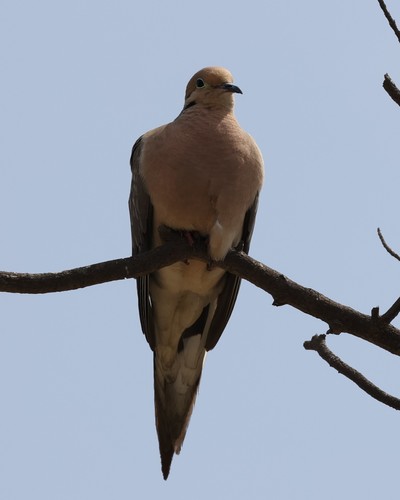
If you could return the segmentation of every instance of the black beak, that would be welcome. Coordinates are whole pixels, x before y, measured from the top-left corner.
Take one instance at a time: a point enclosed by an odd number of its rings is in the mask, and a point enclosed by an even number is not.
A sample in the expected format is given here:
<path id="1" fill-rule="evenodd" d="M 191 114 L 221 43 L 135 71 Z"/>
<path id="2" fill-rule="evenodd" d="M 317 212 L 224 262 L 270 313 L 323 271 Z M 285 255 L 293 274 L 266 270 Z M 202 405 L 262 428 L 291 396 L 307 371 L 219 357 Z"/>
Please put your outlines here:
<path id="1" fill-rule="evenodd" d="M 231 83 L 225 83 L 221 85 L 220 88 L 228 92 L 243 94 L 243 93 L 239 87 Z"/>

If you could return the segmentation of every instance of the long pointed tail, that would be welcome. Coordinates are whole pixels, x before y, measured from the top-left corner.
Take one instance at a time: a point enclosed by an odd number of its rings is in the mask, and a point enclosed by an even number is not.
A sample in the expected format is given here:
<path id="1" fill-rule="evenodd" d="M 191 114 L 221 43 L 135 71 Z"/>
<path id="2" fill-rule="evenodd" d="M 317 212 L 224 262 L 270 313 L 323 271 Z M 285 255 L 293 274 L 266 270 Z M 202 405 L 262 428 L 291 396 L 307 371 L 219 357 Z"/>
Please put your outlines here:
<path id="1" fill-rule="evenodd" d="M 193 357 L 193 350 L 186 346 L 177 356 L 171 369 L 163 368 L 157 358 L 158 354 L 154 353 L 154 380 L 156 425 L 158 436 L 163 477 L 167 480 L 174 453 L 179 454 L 187 430 L 199 387 L 205 350 L 197 344 L 196 349 L 197 355 Z"/>

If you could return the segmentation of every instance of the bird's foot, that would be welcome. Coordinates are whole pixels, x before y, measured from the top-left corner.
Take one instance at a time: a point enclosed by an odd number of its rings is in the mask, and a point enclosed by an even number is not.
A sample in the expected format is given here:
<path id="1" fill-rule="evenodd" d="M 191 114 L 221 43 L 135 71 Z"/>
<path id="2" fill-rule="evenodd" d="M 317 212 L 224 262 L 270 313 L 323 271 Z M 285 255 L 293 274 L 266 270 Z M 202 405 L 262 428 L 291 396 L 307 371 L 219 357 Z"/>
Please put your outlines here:
<path id="1" fill-rule="evenodd" d="M 186 240 L 189 245 L 189 246 L 193 247 L 193 246 L 195 242 L 193 235 L 190 231 L 182 231 L 182 235 Z"/>
<path id="2" fill-rule="evenodd" d="M 241 252 L 244 250 L 244 242 L 242 239 L 235 248 L 236 251 Z"/>
<path id="3" fill-rule="evenodd" d="M 185 239 L 186 241 L 191 247 L 200 242 L 207 240 L 207 237 L 203 236 L 197 231 L 193 231 L 182 229 L 174 229 L 169 227 L 165 225 L 160 225 L 158 229 L 161 239 L 165 242 L 172 241 L 176 241 L 180 239 Z"/>
<path id="4" fill-rule="evenodd" d="M 216 261 L 212 261 L 211 256 L 207 262 L 207 271 L 212 271 L 216 266 Z"/>
<path id="5" fill-rule="evenodd" d="M 158 231 L 162 241 L 167 242 L 176 241 L 181 238 L 180 237 L 179 232 L 165 225 L 161 225 L 158 227 Z"/>
<path id="6" fill-rule="evenodd" d="M 209 239 L 209 235 L 203 236 L 200 232 L 196 231 L 192 231 L 183 229 L 174 229 L 169 227 L 165 225 L 160 225 L 158 229 L 161 239 L 165 242 L 169 242 L 178 241 L 184 239 L 190 247 L 198 246 L 200 248 L 208 248 Z M 207 264 L 207 269 L 212 270 L 215 266 L 211 258 Z M 183 261 L 185 264 L 189 265 L 189 261 L 187 259 Z"/>

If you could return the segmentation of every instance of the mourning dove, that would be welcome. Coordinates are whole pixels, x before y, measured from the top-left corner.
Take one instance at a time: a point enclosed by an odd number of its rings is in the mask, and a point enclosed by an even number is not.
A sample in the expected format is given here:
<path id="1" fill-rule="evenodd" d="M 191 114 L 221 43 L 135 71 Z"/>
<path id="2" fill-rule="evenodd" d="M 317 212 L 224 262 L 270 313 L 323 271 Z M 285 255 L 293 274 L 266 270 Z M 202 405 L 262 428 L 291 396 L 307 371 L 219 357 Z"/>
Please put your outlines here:
<path id="1" fill-rule="evenodd" d="M 159 228 L 166 227 L 178 232 L 191 242 L 202 237 L 207 243 L 211 261 L 222 261 L 229 250 L 238 246 L 248 252 L 254 224 L 259 193 L 263 180 L 263 160 L 255 141 L 239 125 L 233 113 L 234 102 L 233 93 L 243 93 L 232 81 L 232 74 L 222 67 L 209 67 L 201 70 L 192 77 L 187 86 L 183 110 L 175 120 L 142 135 L 133 146 L 131 158 L 132 184 L 129 202 L 134 256 L 164 243 Z M 215 347 L 230 317 L 239 289 L 240 279 L 216 266 L 211 266 L 199 261 L 191 260 L 186 262 L 179 262 L 137 279 L 137 288 L 141 327 L 154 354 L 154 379 L 156 423 L 164 480 L 168 477 L 173 454 L 180 452 L 196 397 L 206 352 Z"/>

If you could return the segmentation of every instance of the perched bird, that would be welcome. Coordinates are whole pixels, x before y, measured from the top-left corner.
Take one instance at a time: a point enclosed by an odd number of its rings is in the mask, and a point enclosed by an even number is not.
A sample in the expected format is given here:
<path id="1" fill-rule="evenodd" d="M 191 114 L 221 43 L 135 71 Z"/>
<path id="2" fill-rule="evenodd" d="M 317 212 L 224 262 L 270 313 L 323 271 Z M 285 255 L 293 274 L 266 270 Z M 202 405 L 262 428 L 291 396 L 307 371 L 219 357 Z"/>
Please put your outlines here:
<path id="1" fill-rule="evenodd" d="M 258 197 L 263 181 L 263 160 L 255 141 L 239 125 L 234 115 L 234 94 L 242 94 L 240 88 L 233 84 L 231 72 L 221 67 L 207 67 L 196 73 L 187 85 L 183 110 L 174 121 L 143 134 L 134 144 L 131 157 L 132 183 L 129 201 L 134 256 L 163 244 L 163 237 L 159 227 L 166 227 L 183 235 L 190 241 L 201 238 L 207 241 L 209 256 L 212 261 L 222 261 L 229 250 L 238 246 L 248 253 L 257 207 Z M 238 294 L 240 279 L 216 266 L 211 266 L 199 261 L 179 262 L 137 279 L 137 288 L 141 327 L 154 354 L 154 380 L 156 424 L 164 479 L 168 477 L 173 455 L 180 452 L 196 397 L 206 352 L 215 347 L 228 321 Z"/>

